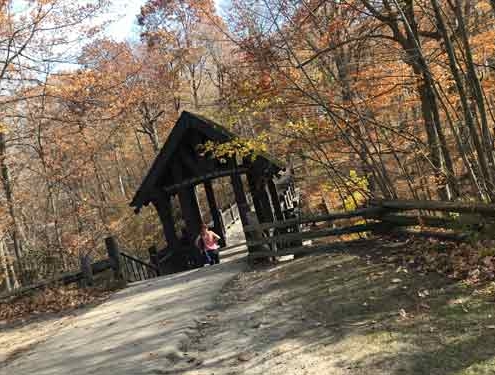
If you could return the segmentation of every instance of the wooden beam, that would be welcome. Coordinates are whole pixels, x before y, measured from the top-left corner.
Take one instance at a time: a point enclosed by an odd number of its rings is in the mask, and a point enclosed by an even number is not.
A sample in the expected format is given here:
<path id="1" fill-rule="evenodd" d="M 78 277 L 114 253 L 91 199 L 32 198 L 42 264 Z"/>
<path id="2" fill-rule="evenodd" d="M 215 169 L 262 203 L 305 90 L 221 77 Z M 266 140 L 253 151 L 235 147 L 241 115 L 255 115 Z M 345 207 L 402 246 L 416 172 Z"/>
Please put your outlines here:
<path id="1" fill-rule="evenodd" d="M 185 185 L 178 190 L 178 195 L 182 216 L 186 224 L 186 230 L 191 238 L 192 239 L 199 234 L 200 228 L 202 221 L 201 214 L 197 199 L 194 185 Z M 176 160 L 172 169 L 174 181 L 183 181 L 184 174 L 183 173 L 182 164 L 180 160 Z"/>
<path id="2" fill-rule="evenodd" d="M 201 173 L 198 162 L 194 160 L 190 153 L 183 147 L 181 147 L 179 153 L 181 161 L 186 168 L 194 175 L 200 175 Z"/>
<path id="3" fill-rule="evenodd" d="M 125 271 L 123 268 L 123 264 L 121 260 L 120 250 L 117 242 L 115 237 L 111 236 L 106 238 L 105 239 L 105 243 L 107 250 L 108 256 L 110 260 L 112 268 L 114 271 L 114 276 L 116 280 L 121 281 L 125 281 Z"/>
<path id="4" fill-rule="evenodd" d="M 310 216 L 269 223 L 260 224 L 255 226 L 247 226 L 243 229 L 248 232 L 258 230 L 264 230 L 274 228 L 287 228 L 295 225 L 312 223 L 323 222 L 330 222 L 341 219 L 347 219 L 355 217 L 374 218 L 378 218 L 388 210 L 378 207 L 368 207 L 370 208 L 365 208 L 347 212 L 335 212 L 323 215 Z"/>
<path id="5" fill-rule="evenodd" d="M 247 177 L 254 206 L 259 222 L 262 223 L 273 222 L 274 218 L 268 194 L 266 190 L 266 185 L 261 176 L 257 175 L 253 173 L 248 173 Z"/>
<path id="6" fill-rule="evenodd" d="M 220 243 L 219 243 L 221 247 L 225 247 L 226 243 L 226 236 L 225 229 L 221 214 L 217 204 L 215 196 L 212 182 L 209 180 L 204 182 L 204 187 L 214 226 L 214 230 L 221 238 Z"/>
<path id="7" fill-rule="evenodd" d="M 191 237 L 191 240 L 199 234 L 202 221 L 200 209 L 198 203 L 196 194 L 194 186 L 189 186 L 189 187 L 181 189 L 178 194 L 180 204 L 183 218 L 186 224 L 186 230 Z"/>
<path id="8" fill-rule="evenodd" d="M 252 247 L 264 244 L 270 244 L 280 242 L 290 242 L 298 240 L 304 240 L 348 234 L 359 233 L 379 230 L 383 228 L 383 223 L 371 223 L 369 224 L 363 224 L 351 226 L 343 228 L 329 229 L 296 233 L 292 233 L 269 237 L 260 240 L 252 241 L 248 241 L 248 246 Z"/>
<path id="9" fill-rule="evenodd" d="M 184 180 L 180 183 L 178 183 L 173 185 L 165 186 L 161 191 L 169 193 L 173 193 L 176 192 L 182 188 L 203 183 L 206 181 L 221 177 L 230 176 L 237 174 L 244 174 L 248 172 L 248 168 L 244 167 L 236 168 L 218 171 L 213 172 L 205 174 L 201 176 L 196 177 Z"/>
<path id="10" fill-rule="evenodd" d="M 282 221 L 284 219 L 280 201 L 279 198 L 275 183 L 274 183 L 272 178 L 268 182 L 268 187 L 271 198 L 272 203 L 276 220 L 278 221 Z"/>
<path id="11" fill-rule="evenodd" d="M 175 225 L 172 206 L 171 202 L 172 196 L 165 194 L 160 195 L 162 196 L 157 196 L 152 202 L 156 209 L 163 227 L 163 232 L 166 240 L 169 247 L 176 247 L 179 243 L 175 230 Z"/>
<path id="12" fill-rule="evenodd" d="M 239 211 L 239 216 L 244 227 L 250 224 L 247 217 L 247 212 L 249 211 L 249 207 L 240 174 L 232 174 L 231 177 L 231 181 L 236 201 Z"/>
<path id="13" fill-rule="evenodd" d="M 381 207 L 396 210 L 424 210 L 448 212 L 473 213 L 483 214 L 489 216 L 495 216 L 495 204 L 487 204 L 471 202 L 456 202 L 434 201 L 399 200 L 395 201 L 387 201 L 375 200 L 370 203 Z"/>

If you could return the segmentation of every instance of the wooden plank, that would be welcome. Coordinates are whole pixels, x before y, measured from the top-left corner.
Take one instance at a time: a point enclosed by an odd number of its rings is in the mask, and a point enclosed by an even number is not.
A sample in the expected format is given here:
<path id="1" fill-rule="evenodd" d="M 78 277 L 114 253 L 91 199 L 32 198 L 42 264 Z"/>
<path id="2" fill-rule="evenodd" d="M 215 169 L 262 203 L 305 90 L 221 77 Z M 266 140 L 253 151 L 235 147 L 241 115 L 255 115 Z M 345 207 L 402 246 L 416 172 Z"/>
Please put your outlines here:
<path id="1" fill-rule="evenodd" d="M 448 212 L 471 213 L 476 213 L 491 216 L 495 216 L 495 204 L 487 204 L 471 202 L 456 202 L 434 201 L 401 200 L 393 201 L 385 201 L 375 200 L 370 203 L 387 209 L 400 210 L 424 210 Z"/>
<path id="2" fill-rule="evenodd" d="M 176 193 L 181 189 L 186 187 L 195 185 L 217 178 L 234 175 L 235 174 L 244 174 L 248 172 L 248 168 L 244 167 L 235 168 L 208 173 L 201 176 L 188 179 L 176 184 L 164 187 L 161 191 L 168 193 Z"/>
<path id="3" fill-rule="evenodd" d="M 130 282 L 134 281 L 131 277 L 131 270 L 132 270 L 129 265 L 129 263 L 124 257 L 124 261 L 123 261 L 125 266 L 127 278 L 127 281 Z"/>
<path id="4" fill-rule="evenodd" d="M 330 222 L 335 220 L 352 218 L 356 217 L 373 218 L 378 217 L 387 211 L 386 209 L 379 207 L 370 207 L 347 212 L 335 212 L 323 215 L 310 216 L 292 219 L 270 223 L 264 223 L 253 226 L 251 225 L 243 227 L 245 232 L 250 232 L 258 230 L 263 230 L 275 228 L 285 228 L 302 224 L 322 222 Z"/>
<path id="5" fill-rule="evenodd" d="M 371 223 L 369 224 L 362 224 L 343 228 L 329 229 L 296 233 L 292 233 L 269 237 L 267 237 L 261 240 L 252 241 L 248 241 L 248 247 L 255 246 L 265 244 L 270 244 L 283 241 L 289 241 L 313 239 L 340 235 L 358 233 L 370 231 L 374 231 L 379 230 L 383 228 L 383 223 Z"/>
<path id="6" fill-rule="evenodd" d="M 224 225 L 222 219 L 221 213 L 218 207 L 215 196 L 212 181 L 204 181 L 204 187 L 211 215 L 214 225 L 214 230 L 220 237 L 220 246 L 225 246 L 226 242 L 226 234 Z"/>
<path id="7" fill-rule="evenodd" d="M 98 261 L 92 264 L 92 268 L 93 274 L 97 274 L 105 271 L 111 268 L 112 268 L 111 262 L 110 259 L 103 259 L 105 260 Z"/>
<path id="8" fill-rule="evenodd" d="M 261 175 L 256 173 L 256 171 L 250 171 L 247 175 L 247 179 L 249 187 L 253 200 L 255 210 L 259 223 L 270 223 L 274 221 L 274 216 L 272 211 L 268 193 L 266 189 L 266 184 Z"/>
<path id="9" fill-rule="evenodd" d="M 83 273 L 80 271 L 74 271 L 61 274 L 49 280 L 45 280 L 34 284 L 22 287 L 6 293 L 0 295 L 0 300 L 14 296 L 19 296 L 27 293 L 34 290 L 41 289 L 48 286 L 53 284 L 62 283 L 65 285 L 81 280 L 83 277 Z"/>
<path id="10" fill-rule="evenodd" d="M 179 191 L 178 195 L 181 208 L 182 216 L 186 224 L 185 229 L 192 240 L 199 234 L 202 221 L 201 214 L 197 198 L 195 189 L 192 185 L 190 187 L 182 189 Z"/>
<path id="11" fill-rule="evenodd" d="M 172 247 L 178 246 L 179 242 L 175 229 L 172 204 L 171 203 L 171 196 L 167 194 L 163 194 L 156 197 L 152 202 L 156 209 L 159 217 L 162 224 L 163 230 L 164 235 L 168 245 Z"/>
<path id="12" fill-rule="evenodd" d="M 235 175 L 231 175 L 231 181 L 236 201 L 239 212 L 240 218 L 243 226 L 248 226 L 247 212 L 249 211 L 249 207 L 243 185 L 241 175 L 237 174 L 233 174 Z M 235 161 L 232 162 L 235 163 Z"/>
<path id="13" fill-rule="evenodd" d="M 178 192 L 178 196 L 181 208 L 182 217 L 186 224 L 185 228 L 192 241 L 199 233 L 202 219 L 196 195 L 195 187 L 193 185 L 181 188 Z M 183 166 L 180 159 L 174 159 L 174 163 L 172 167 L 174 181 L 182 181 L 184 176 Z"/>
<path id="14" fill-rule="evenodd" d="M 148 263 L 127 253 L 123 252 L 121 252 L 121 256 L 122 256 L 131 260 L 134 262 L 143 266 L 154 270 L 157 271 L 156 267 L 151 264 Z"/>
<path id="15" fill-rule="evenodd" d="M 157 249 L 155 245 L 154 245 L 148 248 L 148 250 L 150 259 L 150 263 L 155 267 L 157 276 L 160 276 L 159 261 Z"/>
<path id="16" fill-rule="evenodd" d="M 283 215 L 281 205 L 276 186 L 272 179 L 271 178 L 268 182 L 268 187 L 271 198 L 272 204 L 274 209 L 275 219 L 278 221 L 283 221 Z"/>
<path id="17" fill-rule="evenodd" d="M 122 267 L 122 263 L 120 255 L 120 251 L 115 237 L 110 236 L 110 237 L 105 238 L 105 242 L 107 250 L 108 255 L 113 269 L 116 280 L 124 280 L 124 273 Z"/>

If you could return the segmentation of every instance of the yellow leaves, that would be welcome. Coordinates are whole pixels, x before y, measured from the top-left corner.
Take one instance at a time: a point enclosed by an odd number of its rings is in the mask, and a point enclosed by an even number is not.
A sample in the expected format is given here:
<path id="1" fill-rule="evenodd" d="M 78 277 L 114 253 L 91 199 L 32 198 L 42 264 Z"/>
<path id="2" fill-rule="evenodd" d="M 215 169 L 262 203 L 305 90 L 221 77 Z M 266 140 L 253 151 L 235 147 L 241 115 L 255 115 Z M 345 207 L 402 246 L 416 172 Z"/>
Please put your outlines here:
<path id="1" fill-rule="evenodd" d="M 476 5 L 475 3 L 475 7 L 478 11 L 483 12 L 488 12 L 492 11 L 492 8 L 489 2 L 487 1 L 478 1 Z"/>
<path id="2" fill-rule="evenodd" d="M 321 128 L 320 123 L 314 122 L 309 121 L 305 116 L 301 120 L 297 121 L 288 121 L 285 125 L 286 130 L 293 135 L 300 136 L 314 136 L 319 132 Z"/>
<path id="3" fill-rule="evenodd" d="M 204 144 L 202 150 L 202 155 L 210 154 L 213 158 L 217 159 L 222 163 L 226 163 L 228 159 L 235 157 L 240 158 L 244 158 L 249 157 L 253 160 L 261 153 L 267 152 L 268 135 L 264 133 L 256 138 L 252 139 L 235 138 L 229 142 L 223 143 L 218 143 L 209 141 Z"/>
<path id="4" fill-rule="evenodd" d="M 342 182 L 326 183 L 322 185 L 322 191 L 325 193 L 338 193 L 339 196 L 343 198 L 343 208 L 347 211 L 352 211 L 356 209 L 365 202 L 367 198 L 366 194 L 369 190 L 369 184 L 368 179 L 364 176 L 360 177 L 356 170 L 349 170 L 349 178 Z"/>
<path id="5" fill-rule="evenodd" d="M 7 126 L 3 123 L 0 122 L 0 134 L 6 134 L 8 130 Z"/>

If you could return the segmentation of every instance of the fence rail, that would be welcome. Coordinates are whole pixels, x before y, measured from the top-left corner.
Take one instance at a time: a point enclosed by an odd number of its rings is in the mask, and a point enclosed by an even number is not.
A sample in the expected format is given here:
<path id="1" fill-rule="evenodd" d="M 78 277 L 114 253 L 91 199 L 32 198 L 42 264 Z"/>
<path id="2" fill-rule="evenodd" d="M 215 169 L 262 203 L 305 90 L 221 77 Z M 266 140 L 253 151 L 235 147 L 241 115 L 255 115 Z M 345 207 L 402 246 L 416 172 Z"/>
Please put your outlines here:
<path id="1" fill-rule="evenodd" d="M 63 273 L 51 279 L 43 281 L 17 289 L 13 291 L 0 295 L 0 300 L 14 296 L 20 296 L 36 290 L 41 289 L 55 285 L 68 285 L 74 283 L 80 283 L 87 286 L 93 285 L 94 281 L 94 276 L 108 270 L 113 270 L 114 279 L 127 282 L 140 281 L 159 276 L 159 271 L 157 267 L 140 259 L 120 250 L 115 237 L 109 237 L 105 239 L 107 249 L 108 258 L 92 263 L 88 263 L 88 257 L 84 258 L 81 263 L 81 271 L 76 271 Z"/>
<path id="2" fill-rule="evenodd" d="M 123 265 L 125 269 L 125 275 L 128 282 L 142 281 L 153 278 L 159 276 L 159 269 L 153 265 L 143 261 L 124 252 L 120 252 L 120 255 L 123 261 Z"/>
<path id="3" fill-rule="evenodd" d="M 335 244 L 312 247 L 302 246 L 290 246 L 291 243 L 300 243 L 304 240 L 315 239 L 348 234 L 364 233 L 368 232 L 380 234 L 405 234 L 426 237 L 436 237 L 444 240 L 457 241 L 464 241 L 470 238 L 473 232 L 482 232 L 485 223 L 495 223 L 495 205 L 465 202 L 417 201 L 381 201 L 375 200 L 367 207 L 348 212 L 335 212 L 323 215 L 298 218 L 282 221 L 249 225 L 244 227 L 247 234 L 252 234 L 247 242 L 250 252 L 249 256 L 253 258 L 320 252 L 324 249 L 335 248 Z M 338 228 L 311 230 L 305 232 L 299 231 L 295 233 L 279 234 L 273 231 L 312 223 L 333 223 L 337 220 L 361 217 L 365 224 L 348 224 Z M 289 244 L 280 250 L 274 250 L 274 244 Z M 446 213 L 456 213 L 452 216 L 446 216 Z M 428 228 L 436 228 L 436 232 Z M 410 214 L 412 210 L 418 212 Z"/>
<path id="4" fill-rule="evenodd" d="M 342 219 L 348 219 L 357 217 L 370 218 L 376 217 L 380 214 L 387 211 L 380 207 L 368 207 L 353 211 L 341 212 L 335 212 L 323 215 L 308 216 L 280 221 L 244 226 L 244 232 L 253 232 L 261 230 L 278 229 L 282 229 L 295 226 L 295 225 L 310 224 L 324 222 L 330 222 Z"/>
<path id="5" fill-rule="evenodd" d="M 323 215 L 302 217 L 267 223 L 244 225 L 250 257 L 256 258 L 297 254 L 308 254 L 337 249 L 346 245 L 342 243 L 335 243 L 310 247 L 302 246 L 302 241 L 341 235 L 370 232 L 384 234 L 403 234 L 429 237 L 434 236 L 442 239 L 454 241 L 465 241 L 475 232 L 484 232 L 491 237 L 495 237 L 495 233 L 490 233 L 490 228 L 495 227 L 495 204 L 486 204 L 465 202 L 417 201 L 387 201 L 373 200 L 369 206 L 348 212 L 334 212 Z M 109 237 L 105 241 L 109 258 L 94 263 L 82 262 L 80 271 L 64 273 L 51 279 L 18 289 L 10 293 L 0 295 L 0 299 L 15 295 L 21 295 L 30 291 L 43 288 L 57 283 L 66 284 L 80 282 L 86 285 L 92 285 L 94 275 L 112 269 L 115 279 L 130 282 L 149 279 L 160 275 L 159 265 L 169 257 L 170 253 L 159 259 L 155 247 L 150 253 L 151 264 L 120 250 L 115 238 Z M 361 218 L 365 223 L 347 223 L 338 227 L 305 231 L 299 231 L 301 225 L 316 223 L 331 223 L 335 225 L 337 220 Z M 229 226 L 239 219 L 239 212 L 235 203 L 221 212 L 225 225 Z M 229 250 L 245 244 L 240 244 L 222 250 Z M 456 213 L 449 216 L 445 213 Z M 431 231 L 432 227 L 438 231 Z"/>

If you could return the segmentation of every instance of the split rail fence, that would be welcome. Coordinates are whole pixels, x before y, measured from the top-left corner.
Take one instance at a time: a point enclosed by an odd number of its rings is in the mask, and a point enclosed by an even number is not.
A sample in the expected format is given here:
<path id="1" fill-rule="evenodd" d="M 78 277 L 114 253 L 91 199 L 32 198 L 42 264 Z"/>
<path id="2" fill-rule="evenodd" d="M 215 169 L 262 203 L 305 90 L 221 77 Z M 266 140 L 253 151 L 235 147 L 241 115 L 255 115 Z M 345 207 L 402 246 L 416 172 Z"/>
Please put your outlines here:
<path id="1" fill-rule="evenodd" d="M 428 237 L 436 237 L 440 239 L 454 241 L 465 241 L 481 233 L 495 238 L 495 233 L 491 233 L 495 227 L 495 204 L 487 204 L 456 202 L 400 200 L 392 201 L 382 201 L 377 200 L 369 202 L 367 207 L 348 212 L 335 212 L 316 216 L 300 217 L 288 220 L 249 225 L 244 227 L 246 234 L 250 258 L 258 258 L 278 256 L 306 254 L 330 251 L 345 246 L 345 243 L 322 244 L 318 246 L 302 246 L 303 241 L 350 234 L 362 234 L 366 233 L 383 234 L 403 234 Z M 318 223 L 334 224 L 332 228 L 302 230 L 303 226 Z M 352 219 L 344 223 L 337 227 L 337 222 L 344 219 Z M 351 223 L 359 218 L 358 223 Z"/>
<path id="2" fill-rule="evenodd" d="M 94 283 L 94 277 L 99 274 L 111 270 L 114 279 L 123 282 L 131 282 L 140 281 L 153 278 L 160 275 L 159 269 L 154 265 L 135 257 L 120 249 L 114 237 L 109 237 L 105 239 L 108 258 L 93 263 L 89 263 L 89 258 L 85 258 L 81 263 L 81 268 L 79 271 L 65 272 L 51 279 L 43 281 L 17 289 L 11 292 L 0 295 L 0 300 L 6 298 L 13 296 L 19 296 L 36 290 L 41 289 L 55 285 L 67 285 L 73 283 L 79 283 L 84 286 L 92 286 Z"/>
<path id="3" fill-rule="evenodd" d="M 337 250 L 346 246 L 345 241 L 322 244 L 314 246 L 303 246 L 303 241 L 344 235 L 369 233 L 376 234 L 403 234 L 438 238 L 451 241 L 466 241 L 479 235 L 495 238 L 495 204 L 489 204 L 458 202 L 396 200 L 394 201 L 371 201 L 367 207 L 348 212 L 336 212 L 316 216 L 298 217 L 281 221 L 255 224 L 244 226 L 247 242 L 232 246 L 225 249 L 248 245 L 250 259 L 294 255 L 312 254 Z M 158 259 L 156 247 L 149 248 L 150 262 L 139 259 L 120 249 L 114 237 L 105 238 L 108 258 L 91 264 L 88 260 L 82 262 L 80 271 L 64 273 L 52 279 L 18 289 L 8 294 L 0 295 L 0 299 L 13 295 L 19 295 L 55 284 L 68 284 L 76 282 L 89 286 L 93 284 L 95 275 L 110 270 L 116 280 L 131 282 L 144 280 L 160 276 L 159 264 L 167 259 Z M 229 226 L 239 219 L 238 206 L 232 205 L 221 212 L 225 227 Z M 332 224 L 333 226 L 315 230 L 311 227 L 318 223 Z"/>

